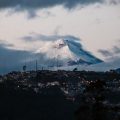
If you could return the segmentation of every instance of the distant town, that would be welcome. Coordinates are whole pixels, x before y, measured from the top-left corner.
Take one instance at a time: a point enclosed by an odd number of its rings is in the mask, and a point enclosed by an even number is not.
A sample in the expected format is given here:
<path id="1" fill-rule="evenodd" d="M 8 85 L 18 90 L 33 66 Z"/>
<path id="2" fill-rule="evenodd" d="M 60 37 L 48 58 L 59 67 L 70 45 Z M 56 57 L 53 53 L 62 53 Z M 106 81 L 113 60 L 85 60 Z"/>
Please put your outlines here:
<path id="1" fill-rule="evenodd" d="M 106 72 L 83 71 L 77 71 L 77 68 L 72 71 L 66 71 L 62 70 L 54 71 L 45 70 L 27 71 L 20 72 L 14 71 L 0 77 L 0 104 L 1 108 L 0 113 L 0 120 L 34 120 L 32 119 L 39 120 L 119 120 L 120 118 L 120 72 L 113 70 Z"/>

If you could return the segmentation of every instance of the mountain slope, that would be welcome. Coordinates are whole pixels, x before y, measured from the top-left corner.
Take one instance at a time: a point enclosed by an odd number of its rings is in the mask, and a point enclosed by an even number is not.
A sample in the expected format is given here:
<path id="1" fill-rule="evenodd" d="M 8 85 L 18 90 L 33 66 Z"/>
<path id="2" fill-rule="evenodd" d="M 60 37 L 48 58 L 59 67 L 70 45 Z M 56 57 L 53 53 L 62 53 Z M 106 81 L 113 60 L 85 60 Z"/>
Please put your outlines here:
<path id="1" fill-rule="evenodd" d="M 59 56 L 59 60 L 61 59 L 63 60 L 65 64 L 70 65 L 85 64 L 94 64 L 102 62 L 103 61 L 99 59 L 94 56 L 89 52 L 84 50 L 82 47 L 82 46 L 79 41 L 73 40 L 58 40 L 54 42 L 52 48 L 52 50 L 53 48 L 57 57 Z"/>

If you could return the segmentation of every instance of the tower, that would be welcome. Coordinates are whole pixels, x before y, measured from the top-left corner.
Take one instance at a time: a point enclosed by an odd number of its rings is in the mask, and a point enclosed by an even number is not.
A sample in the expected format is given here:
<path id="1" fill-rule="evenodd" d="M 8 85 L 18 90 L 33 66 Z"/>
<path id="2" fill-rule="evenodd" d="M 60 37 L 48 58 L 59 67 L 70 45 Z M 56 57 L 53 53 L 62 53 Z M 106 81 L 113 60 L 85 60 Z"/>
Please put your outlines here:
<path id="1" fill-rule="evenodd" d="M 36 66 L 35 64 L 36 68 L 36 73 L 38 69 L 38 63 L 36 59 Z"/>

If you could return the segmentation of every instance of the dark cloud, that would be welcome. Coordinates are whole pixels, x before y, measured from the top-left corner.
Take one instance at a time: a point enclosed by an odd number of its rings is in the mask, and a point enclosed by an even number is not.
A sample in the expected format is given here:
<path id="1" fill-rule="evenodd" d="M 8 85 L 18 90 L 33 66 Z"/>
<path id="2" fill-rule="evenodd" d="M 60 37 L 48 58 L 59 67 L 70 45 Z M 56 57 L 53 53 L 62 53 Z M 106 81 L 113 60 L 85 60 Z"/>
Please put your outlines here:
<path id="1" fill-rule="evenodd" d="M 7 47 L 13 47 L 15 45 L 7 43 L 7 41 L 5 40 L 0 40 L 0 46 Z"/>
<path id="2" fill-rule="evenodd" d="M 15 45 L 12 44 L 0 43 L 1 46 L 8 47 L 13 47 Z"/>
<path id="3" fill-rule="evenodd" d="M 6 48 L 6 45 L 2 44 L 0 44 L 0 74 L 9 73 L 7 72 L 16 71 L 18 70 L 21 71 L 24 64 L 25 65 L 26 63 L 27 67 L 27 70 L 34 70 L 35 68 L 36 60 L 38 61 L 38 65 L 39 69 L 43 67 L 42 66 L 46 67 L 48 70 L 48 66 L 53 66 L 51 65 L 55 66 L 55 59 L 53 58 L 54 59 L 46 57 L 46 55 L 41 53 L 34 53 L 29 51 L 17 50 L 10 49 Z M 63 61 L 59 61 L 59 63 L 61 62 Z"/>
<path id="4" fill-rule="evenodd" d="M 114 46 L 113 48 L 113 52 L 117 54 L 120 53 L 120 47 Z"/>
<path id="5" fill-rule="evenodd" d="M 99 54 L 100 53 L 105 57 L 109 57 L 113 55 L 110 51 L 106 50 L 98 50 Z"/>
<path id="6" fill-rule="evenodd" d="M 114 47 L 109 50 L 98 50 L 99 54 L 100 53 L 105 57 L 111 57 L 117 54 L 120 54 L 120 47 L 116 46 L 112 46 Z"/>
<path id="7" fill-rule="evenodd" d="M 31 9 L 32 10 L 28 10 L 27 13 L 27 18 L 30 19 L 34 18 L 38 16 L 36 13 L 36 11 Z"/>
<path id="8" fill-rule="evenodd" d="M 32 42 L 37 40 L 44 41 L 55 41 L 59 39 L 63 39 L 68 40 L 66 39 L 71 40 L 81 40 L 79 38 L 71 35 L 64 35 L 66 36 L 58 35 L 49 35 L 37 34 L 33 34 L 31 35 L 25 36 L 20 39 L 22 39 L 26 41 L 27 42 Z"/>
<path id="9" fill-rule="evenodd" d="M 18 69 L 19 69 L 23 62 L 24 60 L 25 62 L 25 57 L 28 58 L 31 54 L 31 53 L 26 51 L 22 51 L 14 50 L 6 48 L 6 45 L 2 44 L 0 44 L 0 73 L 2 73 L 10 71 L 15 69 L 16 67 L 18 71 Z"/>
<path id="10" fill-rule="evenodd" d="M 114 4 L 115 5 L 119 3 L 120 3 L 120 0 L 109 0 L 109 4 Z"/>
<path id="11" fill-rule="evenodd" d="M 63 5 L 68 8 L 72 8 L 79 4 L 89 4 L 97 2 L 101 2 L 103 0 L 0 0 L 0 8 L 10 8 L 14 7 L 19 6 L 19 8 L 24 9 L 32 9 L 30 8 L 34 9 L 43 8 L 50 7 L 58 5 Z"/>

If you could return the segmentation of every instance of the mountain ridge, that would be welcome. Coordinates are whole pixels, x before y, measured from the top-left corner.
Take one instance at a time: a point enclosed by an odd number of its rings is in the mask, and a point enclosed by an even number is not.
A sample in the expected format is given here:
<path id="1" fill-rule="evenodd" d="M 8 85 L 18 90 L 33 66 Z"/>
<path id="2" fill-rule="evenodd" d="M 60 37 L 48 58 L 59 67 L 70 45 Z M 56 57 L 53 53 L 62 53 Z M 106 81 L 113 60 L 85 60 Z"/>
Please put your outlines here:
<path id="1" fill-rule="evenodd" d="M 81 43 L 80 45 L 80 41 L 76 40 L 69 40 L 61 39 L 56 41 L 55 40 L 55 44 L 54 42 L 53 45 L 54 43 L 53 48 L 55 48 L 57 56 L 68 59 L 66 61 L 67 66 L 68 65 L 72 65 L 83 64 L 91 65 L 89 64 L 96 64 L 101 62 L 103 61 L 93 55 L 89 52 L 83 49 Z M 61 54 L 62 52 L 60 51 L 63 51 L 63 54 Z"/>

